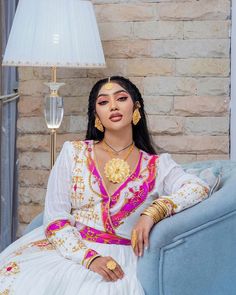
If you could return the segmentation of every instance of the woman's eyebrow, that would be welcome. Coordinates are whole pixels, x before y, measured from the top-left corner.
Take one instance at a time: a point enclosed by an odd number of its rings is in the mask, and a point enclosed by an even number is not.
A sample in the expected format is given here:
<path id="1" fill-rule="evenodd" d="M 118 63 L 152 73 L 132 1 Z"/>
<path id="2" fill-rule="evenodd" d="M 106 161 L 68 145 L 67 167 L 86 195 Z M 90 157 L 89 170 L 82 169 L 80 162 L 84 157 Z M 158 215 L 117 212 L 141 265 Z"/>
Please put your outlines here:
<path id="1" fill-rule="evenodd" d="M 117 91 L 111 94 L 113 94 L 114 95 L 119 93 L 124 92 L 128 94 L 128 92 L 124 90 L 119 90 Z M 99 94 L 97 98 L 99 98 L 101 96 L 110 96 L 110 94 Z"/>

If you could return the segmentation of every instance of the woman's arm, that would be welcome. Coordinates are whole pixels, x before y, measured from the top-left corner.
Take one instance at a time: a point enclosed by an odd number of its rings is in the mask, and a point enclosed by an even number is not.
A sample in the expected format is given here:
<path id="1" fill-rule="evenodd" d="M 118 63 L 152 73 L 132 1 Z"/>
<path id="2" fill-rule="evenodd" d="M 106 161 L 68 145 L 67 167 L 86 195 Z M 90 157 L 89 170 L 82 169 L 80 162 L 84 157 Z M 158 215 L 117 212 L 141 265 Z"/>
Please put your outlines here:
<path id="1" fill-rule="evenodd" d="M 158 158 L 156 170 L 157 169 L 156 183 L 153 194 L 154 203 L 144 210 L 134 228 L 132 234 L 133 240 L 137 240 L 137 243 L 133 242 L 135 255 L 142 256 L 144 247 L 148 247 L 149 241 L 149 233 L 154 224 L 165 218 L 192 206 L 198 203 L 208 197 L 209 187 L 203 180 L 194 175 L 186 173 L 181 166 L 174 161 L 169 153 L 164 153 Z"/>
<path id="2" fill-rule="evenodd" d="M 166 207 L 167 211 L 164 217 L 172 215 L 196 204 L 207 198 L 210 188 L 203 180 L 196 176 L 185 172 L 181 166 L 174 161 L 169 153 L 165 153 L 160 156 L 159 162 L 159 166 L 157 168 L 157 189 L 159 197 L 155 201 L 155 203 L 159 203 Z"/>
<path id="3" fill-rule="evenodd" d="M 74 149 L 70 142 L 65 142 L 61 151 L 51 171 L 48 182 L 45 204 L 44 225 L 45 234 L 48 239 L 55 247 L 61 255 L 78 263 L 83 265 L 88 268 L 90 264 L 96 257 L 100 256 L 97 252 L 92 249 L 89 249 L 83 241 L 78 231 L 75 226 L 75 220 L 71 213 L 71 204 L 70 200 L 72 169 L 73 165 Z"/>

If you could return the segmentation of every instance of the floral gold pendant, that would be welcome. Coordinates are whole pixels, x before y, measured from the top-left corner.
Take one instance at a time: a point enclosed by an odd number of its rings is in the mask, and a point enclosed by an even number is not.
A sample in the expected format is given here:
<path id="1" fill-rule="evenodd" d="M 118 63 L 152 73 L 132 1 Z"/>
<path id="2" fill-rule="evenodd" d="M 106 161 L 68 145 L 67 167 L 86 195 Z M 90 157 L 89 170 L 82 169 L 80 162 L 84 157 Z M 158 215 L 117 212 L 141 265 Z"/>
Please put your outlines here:
<path id="1" fill-rule="evenodd" d="M 106 164 L 104 168 L 105 175 L 108 179 L 110 181 L 114 183 L 120 183 L 126 179 L 129 176 L 130 172 L 130 168 L 127 162 L 122 159 L 116 158 L 114 158 L 109 161 Z"/>

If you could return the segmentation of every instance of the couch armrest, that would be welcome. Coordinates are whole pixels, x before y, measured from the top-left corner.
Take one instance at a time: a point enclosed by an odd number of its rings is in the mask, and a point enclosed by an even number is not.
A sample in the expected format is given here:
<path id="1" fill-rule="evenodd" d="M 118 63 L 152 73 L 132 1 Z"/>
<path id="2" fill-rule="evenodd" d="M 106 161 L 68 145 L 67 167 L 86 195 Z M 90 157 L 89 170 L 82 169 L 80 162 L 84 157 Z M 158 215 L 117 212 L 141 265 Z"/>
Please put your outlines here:
<path id="1" fill-rule="evenodd" d="M 164 294 L 162 291 L 162 265 L 162 261 L 165 250 L 172 247 L 173 245 L 177 245 L 183 241 L 185 237 L 192 235 L 196 235 L 199 231 L 203 230 L 215 223 L 220 223 L 224 219 L 232 216 L 232 215 L 236 216 L 236 191 L 235 187 L 236 179 L 236 173 L 226 180 L 222 188 L 218 191 L 214 193 L 211 197 L 196 205 L 162 221 L 153 227 L 150 236 L 150 247 L 138 261 L 138 277 L 142 284 L 147 295 L 159 295 Z M 236 219 L 235 217 L 234 232 L 224 233 L 228 235 L 229 239 L 236 245 Z M 236 266 L 234 272 L 236 275 Z M 181 272 L 181 268 L 177 271 Z M 189 294 L 190 293 L 185 293 L 182 295 Z M 176 273 L 176 278 L 179 276 Z M 189 263 L 191 266 L 191 261 Z"/>

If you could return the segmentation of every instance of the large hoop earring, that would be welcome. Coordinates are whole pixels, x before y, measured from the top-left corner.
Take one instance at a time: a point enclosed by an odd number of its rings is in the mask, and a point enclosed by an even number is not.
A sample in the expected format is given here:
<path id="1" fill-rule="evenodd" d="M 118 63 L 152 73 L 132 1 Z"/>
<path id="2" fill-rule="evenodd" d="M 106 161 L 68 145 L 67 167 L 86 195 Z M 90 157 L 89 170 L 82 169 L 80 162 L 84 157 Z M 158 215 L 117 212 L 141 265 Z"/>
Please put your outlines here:
<path id="1" fill-rule="evenodd" d="M 104 132 L 104 128 L 99 118 L 96 116 L 95 121 L 95 126 L 100 132 Z"/>
<path id="2" fill-rule="evenodd" d="M 133 113 L 133 117 L 132 120 L 134 125 L 137 125 L 141 118 L 141 113 L 140 115 L 139 108 L 141 107 L 139 102 L 137 102 L 136 107 L 136 108 Z"/>

